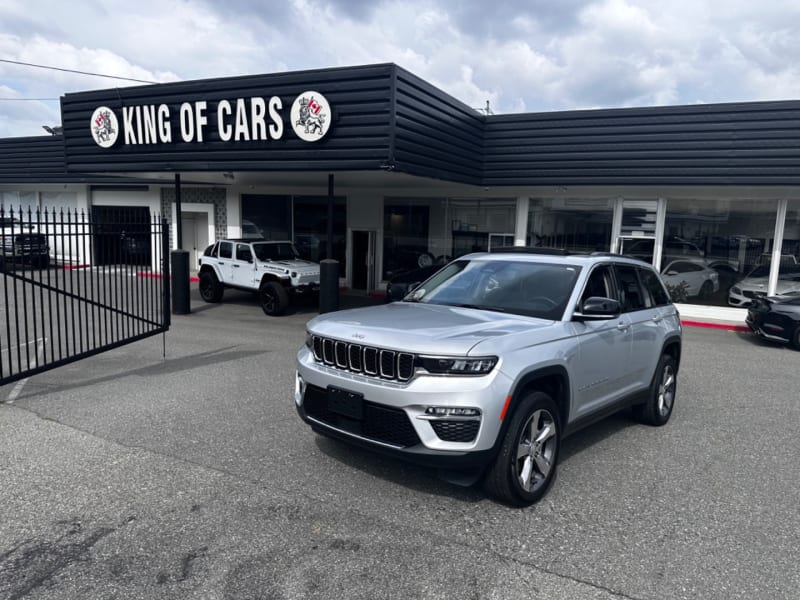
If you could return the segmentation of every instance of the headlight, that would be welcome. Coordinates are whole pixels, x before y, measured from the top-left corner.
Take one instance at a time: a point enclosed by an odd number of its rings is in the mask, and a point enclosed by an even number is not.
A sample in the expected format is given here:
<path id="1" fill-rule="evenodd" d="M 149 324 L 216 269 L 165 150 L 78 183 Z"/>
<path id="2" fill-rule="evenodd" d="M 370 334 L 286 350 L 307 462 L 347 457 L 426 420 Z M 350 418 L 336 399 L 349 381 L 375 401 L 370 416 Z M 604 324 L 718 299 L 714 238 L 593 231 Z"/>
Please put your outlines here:
<path id="1" fill-rule="evenodd" d="M 742 293 L 740 288 L 735 286 L 731 288 L 731 292 L 735 294 L 741 295 Z"/>
<path id="2" fill-rule="evenodd" d="M 433 374 L 476 375 L 484 375 L 490 372 L 496 365 L 499 358 L 492 356 L 490 357 L 462 358 L 442 357 L 420 357 L 421 364 L 427 371 Z"/>
<path id="3" fill-rule="evenodd" d="M 313 341 L 312 334 L 311 334 L 307 331 L 306 330 L 305 346 L 310 349 L 313 350 Z"/>

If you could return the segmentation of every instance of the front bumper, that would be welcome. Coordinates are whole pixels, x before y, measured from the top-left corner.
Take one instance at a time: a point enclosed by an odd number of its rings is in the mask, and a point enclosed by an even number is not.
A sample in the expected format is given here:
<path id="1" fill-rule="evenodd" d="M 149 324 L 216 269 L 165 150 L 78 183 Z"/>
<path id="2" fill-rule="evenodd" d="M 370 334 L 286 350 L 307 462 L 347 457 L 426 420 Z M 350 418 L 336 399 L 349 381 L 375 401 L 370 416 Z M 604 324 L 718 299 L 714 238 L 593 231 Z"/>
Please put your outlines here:
<path id="1" fill-rule="evenodd" d="M 439 376 L 419 374 L 406 383 L 383 380 L 345 371 L 316 362 L 311 352 L 305 346 L 298 352 L 295 397 L 296 408 L 301 418 L 317 432 L 363 447 L 431 467 L 459 469 L 484 466 L 493 456 L 502 425 L 500 417 L 511 383 L 498 367 L 486 376 Z M 359 413 L 355 418 L 330 409 L 328 387 L 333 387 L 359 398 Z M 480 411 L 479 417 L 433 416 L 425 413 L 428 407 L 466 407 Z"/>

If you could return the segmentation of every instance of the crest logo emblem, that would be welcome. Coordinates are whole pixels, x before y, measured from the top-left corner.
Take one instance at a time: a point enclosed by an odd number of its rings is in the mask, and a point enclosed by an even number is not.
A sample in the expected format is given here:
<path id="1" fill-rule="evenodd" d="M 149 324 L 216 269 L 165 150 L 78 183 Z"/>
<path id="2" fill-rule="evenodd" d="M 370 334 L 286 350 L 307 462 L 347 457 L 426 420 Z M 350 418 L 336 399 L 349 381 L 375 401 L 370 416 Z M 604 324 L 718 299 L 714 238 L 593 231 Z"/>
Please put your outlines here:
<path id="1" fill-rule="evenodd" d="M 314 91 L 306 91 L 297 97 L 291 107 L 290 117 L 294 131 L 300 139 L 309 142 L 317 141 L 324 137 L 330 127 L 330 121 L 331 113 L 330 106 L 324 96 Z"/>
<path id="2" fill-rule="evenodd" d="M 101 106 L 94 111 L 91 118 L 90 127 L 93 138 L 97 145 L 103 148 L 110 148 L 116 143 L 119 133 L 119 127 L 117 118 L 113 111 L 107 107 Z"/>

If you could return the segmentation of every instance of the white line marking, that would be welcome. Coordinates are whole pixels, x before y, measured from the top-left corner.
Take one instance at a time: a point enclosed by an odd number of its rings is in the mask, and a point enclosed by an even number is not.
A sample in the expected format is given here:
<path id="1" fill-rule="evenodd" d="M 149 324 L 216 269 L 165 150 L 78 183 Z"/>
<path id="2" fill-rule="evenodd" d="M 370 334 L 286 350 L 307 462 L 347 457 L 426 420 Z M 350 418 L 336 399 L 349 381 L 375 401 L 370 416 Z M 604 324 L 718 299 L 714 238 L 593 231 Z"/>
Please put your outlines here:
<path id="1" fill-rule="evenodd" d="M 26 379 L 19 380 L 8 395 L 6 402 L 10 404 L 16 400 L 22 391 L 29 378 L 24 378 Z M 40 338 L 34 342 L 41 342 L 38 347 L 36 357 L 35 356 L 33 367 L 36 367 L 44 351 L 44 345 L 47 338 Z"/>

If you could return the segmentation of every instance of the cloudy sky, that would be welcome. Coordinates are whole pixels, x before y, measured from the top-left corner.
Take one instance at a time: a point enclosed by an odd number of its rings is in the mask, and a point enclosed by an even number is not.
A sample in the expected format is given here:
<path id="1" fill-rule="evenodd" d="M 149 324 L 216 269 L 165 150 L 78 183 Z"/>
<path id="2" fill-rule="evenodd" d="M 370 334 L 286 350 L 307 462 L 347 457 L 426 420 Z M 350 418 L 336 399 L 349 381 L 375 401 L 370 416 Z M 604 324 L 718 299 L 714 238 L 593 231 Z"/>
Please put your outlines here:
<path id="1" fill-rule="evenodd" d="M 183 0 L 0 0 L 0 61 L 15 61 L 158 82 L 385 62 L 395 62 L 474 107 L 485 106 L 487 99 L 495 113 L 800 98 L 800 2 L 793 0 L 484 0 L 480 2 L 446 0 Z M 66 92 L 130 85 L 135 83 L 0 62 L 0 137 L 43 134 L 42 125 L 60 124 L 58 97 Z"/>

